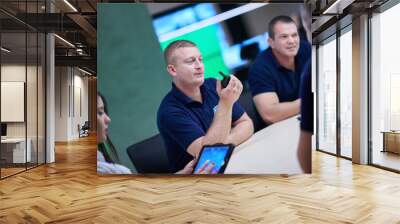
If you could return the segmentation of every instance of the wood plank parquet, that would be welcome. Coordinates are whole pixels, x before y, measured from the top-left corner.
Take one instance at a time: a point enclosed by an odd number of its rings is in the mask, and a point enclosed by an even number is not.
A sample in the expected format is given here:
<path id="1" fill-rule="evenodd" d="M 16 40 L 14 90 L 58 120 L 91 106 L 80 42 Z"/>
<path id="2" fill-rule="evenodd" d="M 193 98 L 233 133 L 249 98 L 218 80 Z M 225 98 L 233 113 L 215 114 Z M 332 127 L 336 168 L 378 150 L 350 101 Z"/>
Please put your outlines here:
<path id="1" fill-rule="evenodd" d="M 42 166 L 0 181 L 0 223 L 375 223 L 400 223 L 400 175 L 368 166 L 354 165 L 351 162 L 318 152 L 313 152 L 313 175 L 240 175 L 216 177 L 137 176 L 111 175 L 99 176 L 96 172 L 96 147 L 95 136 L 56 146 L 56 163 Z"/>

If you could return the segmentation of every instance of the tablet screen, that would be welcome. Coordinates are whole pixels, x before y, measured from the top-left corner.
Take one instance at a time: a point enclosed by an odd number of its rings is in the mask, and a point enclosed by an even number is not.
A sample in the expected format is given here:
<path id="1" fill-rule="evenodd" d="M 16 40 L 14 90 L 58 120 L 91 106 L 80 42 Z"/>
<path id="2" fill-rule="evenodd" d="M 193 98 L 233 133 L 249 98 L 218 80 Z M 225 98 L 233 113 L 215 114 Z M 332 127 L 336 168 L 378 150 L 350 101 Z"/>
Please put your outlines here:
<path id="1" fill-rule="evenodd" d="M 225 159 L 229 151 L 229 146 L 222 145 L 224 146 L 208 146 L 203 149 L 198 162 L 193 172 L 197 172 L 207 160 L 209 160 L 209 164 L 214 163 L 215 163 L 213 170 L 217 172 L 215 173 L 219 173 L 221 168 L 224 164 L 225 163 Z"/>

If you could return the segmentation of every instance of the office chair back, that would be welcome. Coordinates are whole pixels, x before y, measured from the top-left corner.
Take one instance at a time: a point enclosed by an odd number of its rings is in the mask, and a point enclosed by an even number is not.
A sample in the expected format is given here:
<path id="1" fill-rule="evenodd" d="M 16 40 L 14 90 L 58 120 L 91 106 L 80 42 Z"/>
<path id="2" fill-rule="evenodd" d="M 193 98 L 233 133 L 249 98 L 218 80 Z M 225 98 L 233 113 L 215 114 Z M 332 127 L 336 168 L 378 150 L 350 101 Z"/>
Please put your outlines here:
<path id="1" fill-rule="evenodd" d="M 90 125 L 89 121 L 85 121 L 84 125 L 82 126 L 82 130 L 89 130 L 90 129 Z"/>
<path id="2" fill-rule="evenodd" d="M 170 173 L 170 168 L 165 146 L 164 145 L 162 138 L 159 134 L 156 135 L 151 137 L 138 143 L 132 145 L 127 148 L 127 152 L 136 169 L 140 173 Z"/>
<path id="3" fill-rule="evenodd" d="M 258 43 L 254 43 L 247 45 L 241 48 L 241 50 L 240 55 L 241 59 L 245 60 L 249 60 L 251 63 L 256 58 L 260 51 Z"/>
<path id="4" fill-rule="evenodd" d="M 260 52 L 258 43 L 252 43 L 241 48 L 240 52 L 240 56 L 242 60 L 247 60 L 247 64 L 246 64 L 235 69 L 234 73 L 237 78 L 242 82 L 244 91 L 246 91 L 250 88 L 248 88 L 248 82 L 247 84 L 249 69 L 252 64 L 254 60 Z"/>
<path id="5" fill-rule="evenodd" d="M 249 92 L 251 91 L 245 91 L 247 92 L 242 93 L 238 101 L 240 104 L 244 109 L 253 122 L 254 128 L 254 132 L 256 132 L 266 127 L 266 126 L 262 119 L 259 115 L 255 106 L 253 102 L 253 98 L 251 93 Z"/>

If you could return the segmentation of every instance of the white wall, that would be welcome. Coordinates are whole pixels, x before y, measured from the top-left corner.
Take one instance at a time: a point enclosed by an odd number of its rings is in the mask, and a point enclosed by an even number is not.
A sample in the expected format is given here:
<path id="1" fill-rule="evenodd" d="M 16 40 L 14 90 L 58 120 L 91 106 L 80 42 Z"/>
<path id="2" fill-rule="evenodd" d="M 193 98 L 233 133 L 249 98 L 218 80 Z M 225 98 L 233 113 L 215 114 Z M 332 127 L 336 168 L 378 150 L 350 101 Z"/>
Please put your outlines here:
<path id="1" fill-rule="evenodd" d="M 44 133 L 45 135 L 44 127 L 45 123 L 44 118 L 44 88 L 42 66 L 35 66 L 15 63 L 13 64 L 3 64 L 1 67 L 1 80 L 14 82 L 16 81 L 25 83 L 26 87 L 26 107 L 24 101 L 21 110 L 22 114 L 26 112 L 26 120 L 22 122 L 7 122 L 7 137 L 12 138 L 24 138 L 25 134 L 30 141 L 31 154 L 34 162 L 36 162 L 36 158 L 39 158 L 39 163 L 44 163 Z M 10 110 L 10 108 L 1 108 L 1 110 Z M 7 96 L 2 95 L 2 98 Z M 40 155 L 37 157 L 37 152 Z M 14 111 L 7 111 L 12 113 Z"/>
<path id="2" fill-rule="evenodd" d="M 67 117 L 69 116 L 68 111 L 68 102 L 69 98 L 68 93 L 68 86 L 70 82 L 68 74 L 68 67 L 56 67 L 55 70 L 55 141 L 68 141 L 68 132 Z"/>
<path id="3" fill-rule="evenodd" d="M 81 72 L 75 68 L 69 67 L 56 67 L 55 113 L 55 125 L 56 123 L 55 141 L 68 141 L 79 138 L 78 128 L 78 124 L 83 125 L 88 119 L 88 78 Z M 80 111 L 80 105 L 81 107 L 81 114 Z"/>
<path id="4" fill-rule="evenodd" d="M 22 65 L 14 64 L 12 65 L 2 65 L 1 68 L 1 80 L 4 81 L 20 81 L 25 82 L 25 65 Z M 10 122 L 12 123 L 7 123 L 7 137 L 25 137 L 25 123 L 23 122 Z M 5 108 L 1 108 L 1 110 L 7 109 Z"/>
<path id="5" fill-rule="evenodd" d="M 73 83 L 74 87 L 74 91 L 75 92 L 71 93 L 75 95 L 70 97 L 75 101 L 71 104 L 75 106 L 72 109 L 71 131 L 71 135 L 75 138 L 79 137 L 78 128 L 78 123 L 81 127 L 83 125 L 85 121 L 88 121 L 88 80 L 87 76 L 83 77 L 79 71 L 74 69 L 75 76 L 74 74 L 74 81 Z M 75 73 L 78 71 L 78 75 Z"/>
<path id="6" fill-rule="evenodd" d="M 27 83 L 25 79 L 26 74 L 28 78 L 27 97 L 27 110 L 28 132 L 28 138 L 31 133 L 36 133 L 36 123 L 37 119 L 36 110 L 37 105 L 36 92 L 36 66 L 28 66 L 17 64 L 6 64 L 1 66 L 1 80 L 14 82 L 14 81 Z M 25 137 L 25 122 L 8 122 L 7 133 L 7 137 Z M 1 108 L 2 110 L 6 110 L 8 108 Z M 43 105 L 39 105 L 40 108 Z M 41 72 L 41 69 L 38 71 Z"/>

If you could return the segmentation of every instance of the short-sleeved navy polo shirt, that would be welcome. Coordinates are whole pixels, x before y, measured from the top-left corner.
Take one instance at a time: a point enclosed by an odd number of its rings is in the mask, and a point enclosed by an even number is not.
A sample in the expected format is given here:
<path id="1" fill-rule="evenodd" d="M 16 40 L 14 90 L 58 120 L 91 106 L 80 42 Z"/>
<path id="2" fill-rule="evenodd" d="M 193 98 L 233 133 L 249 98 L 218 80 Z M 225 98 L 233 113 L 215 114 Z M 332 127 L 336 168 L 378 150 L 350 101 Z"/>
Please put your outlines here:
<path id="1" fill-rule="evenodd" d="M 216 91 L 216 79 L 206 79 L 200 88 L 203 102 L 201 103 L 193 100 L 180 91 L 173 83 L 172 85 L 172 89 L 163 99 L 158 110 L 157 119 L 158 128 L 166 146 L 168 158 L 173 172 L 176 172 L 184 168 L 185 165 L 194 158 L 186 151 L 187 149 L 193 141 L 205 135 L 212 123 L 217 106 L 219 101 L 219 97 Z M 238 120 L 243 114 L 245 112 L 238 102 L 235 102 L 233 106 L 232 115 L 232 122 Z"/>
<path id="2" fill-rule="evenodd" d="M 276 92 L 280 102 L 286 102 L 293 101 L 299 98 L 299 93 L 300 77 L 304 67 L 307 62 L 311 57 L 311 47 L 309 43 L 301 40 L 298 53 L 295 57 L 295 71 L 288 70 L 280 65 L 274 55 L 271 48 L 269 48 L 262 52 L 258 55 L 250 69 L 248 78 L 249 86 L 253 96 L 263 93 L 270 92 Z"/>
<path id="3" fill-rule="evenodd" d="M 309 61 L 306 66 L 303 72 L 301 82 L 300 88 L 301 106 L 301 123 L 300 125 L 302 130 L 309 131 L 307 132 L 313 133 L 313 96 L 311 88 L 311 62 Z"/>

